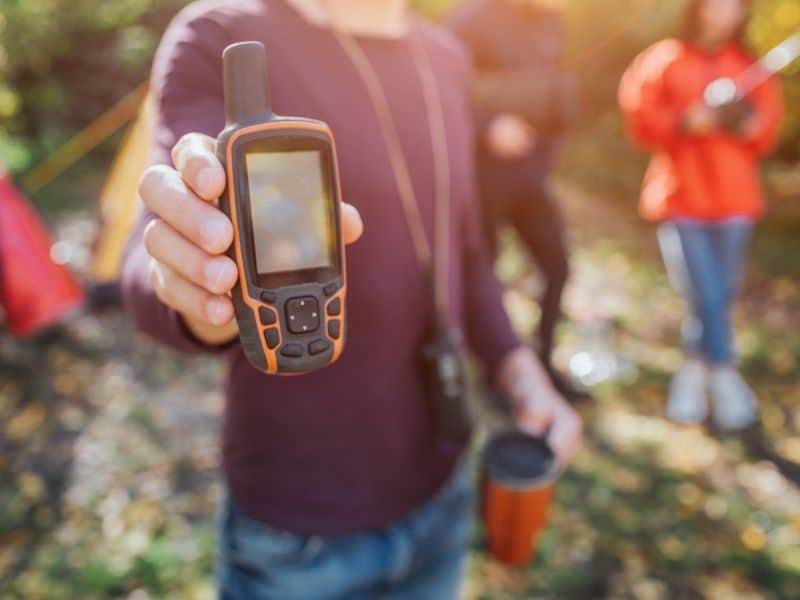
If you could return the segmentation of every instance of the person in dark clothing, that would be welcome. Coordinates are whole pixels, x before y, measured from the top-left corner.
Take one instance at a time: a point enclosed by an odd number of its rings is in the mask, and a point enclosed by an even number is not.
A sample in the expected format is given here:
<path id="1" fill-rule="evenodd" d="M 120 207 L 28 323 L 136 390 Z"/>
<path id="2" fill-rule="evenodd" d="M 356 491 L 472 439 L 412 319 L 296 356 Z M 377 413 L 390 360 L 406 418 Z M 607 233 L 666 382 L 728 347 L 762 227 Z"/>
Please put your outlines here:
<path id="1" fill-rule="evenodd" d="M 565 224 L 550 182 L 557 155 L 559 129 L 564 123 L 555 123 L 555 109 L 539 123 L 532 123 L 523 115 L 477 106 L 477 123 L 480 191 L 485 231 L 491 252 L 497 253 L 498 228 L 504 223 L 512 224 L 533 256 L 543 276 L 545 289 L 540 301 L 541 316 L 536 337 L 538 352 L 556 387 L 571 400 L 585 399 L 589 396 L 557 372 L 552 361 L 555 344 L 556 328 L 562 316 L 562 297 L 569 275 L 569 266 Z M 471 50 L 478 75 L 514 74 L 534 77 L 545 87 L 558 89 L 557 80 L 563 75 L 561 63 L 565 39 L 563 16 L 557 2 L 541 0 L 469 0 L 456 9 L 449 20 L 449 26 Z M 547 104 L 571 104 L 574 99 L 561 96 L 557 90 Z M 513 93 L 500 85 L 495 92 L 501 98 Z"/>
<path id="2" fill-rule="evenodd" d="M 469 91 L 470 69 L 466 51 L 445 31 L 409 17 L 403 0 L 216 0 L 193 3 L 177 17 L 164 36 L 153 67 L 153 91 L 157 113 L 152 165 L 141 178 L 140 192 L 145 209 L 126 251 L 122 280 L 126 308 L 142 331 L 182 351 L 218 353 L 228 364 L 222 450 L 227 497 L 221 519 L 218 577 L 223 599 L 300 598 L 456 598 L 468 549 L 472 495 L 467 460 L 442 448 L 435 431 L 418 358 L 420 343 L 432 313 L 425 272 L 417 261 L 381 119 L 358 69 L 372 70 L 396 129 L 396 149 L 403 157 L 426 233 L 434 231 L 435 189 L 441 189 L 429 124 L 424 79 L 414 62 L 420 52 L 427 58 L 444 110 L 442 120 L 449 165 L 449 316 L 464 332 L 500 389 L 510 397 L 521 427 L 547 435 L 562 464 L 567 462 L 580 440 L 580 419 L 551 386 L 536 356 L 519 342 L 502 307 L 501 291 L 483 242 L 477 212 Z M 224 254 L 232 240 L 232 223 L 214 206 L 225 185 L 225 173 L 214 153 L 214 138 L 224 126 L 222 51 L 229 43 L 257 40 L 267 46 L 272 101 L 276 113 L 326 120 L 336 137 L 343 196 L 342 222 L 348 247 L 348 342 L 340 361 L 325 369 L 297 377 L 268 376 L 250 366 L 239 343 L 229 292 L 238 279 L 236 264 Z M 359 65 L 347 55 L 342 35 L 364 56 Z"/>

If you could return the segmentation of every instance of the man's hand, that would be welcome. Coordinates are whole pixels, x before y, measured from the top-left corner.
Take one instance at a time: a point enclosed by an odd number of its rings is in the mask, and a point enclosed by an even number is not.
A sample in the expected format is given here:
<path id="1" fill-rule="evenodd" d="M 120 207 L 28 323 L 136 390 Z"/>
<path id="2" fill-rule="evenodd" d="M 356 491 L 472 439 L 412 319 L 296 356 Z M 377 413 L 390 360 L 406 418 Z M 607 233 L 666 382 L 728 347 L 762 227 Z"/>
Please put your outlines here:
<path id="1" fill-rule="evenodd" d="M 547 439 L 557 458 L 559 464 L 565 467 L 579 447 L 582 437 L 582 422 L 579 416 L 560 395 L 554 388 L 535 354 L 530 349 L 523 347 L 511 352 L 504 360 L 500 368 L 499 383 L 510 398 L 515 411 L 520 428 L 534 435 L 541 435 L 547 433 Z"/>
<path id="2" fill-rule="evenodd" d="M 232 222 L 217 208 L 217 201 L 225 188 L 226 174 L 215 154 L 215 139 L 201 134 L 188 134 L 177 143 L 172 152 L 173 167 L 155 166 L 147 169 L 140 180 L 139 193 L 146 207 L 156 215 L 144 231 L 144 243 L 151 258 L 151 279 L 156 293 L 162 302 L 179 312 L 192 333 L 202 341 L 211 344 L 221 344 L 234 338 L 238 332 L 234 319 L 234 309 L 229 293 L 238 280 L 237 265 L 225 254 L 233 240 Z M 358 211 L 352 205 L 342 204 L 342 219 L 345 243 L 354 243 L 360 236 L 364 228 Z"/>
<path id="3" fill-rule="evenodd" d="M 486 142 L 493 155 L 499 158 L 508 160 L 522 158 L 532 150 L 536 143 L 536 135 L 534 130 L 524 119 L 512 114 L 503 114 L 495 117 L 490 123 L 486 133 Z"/>

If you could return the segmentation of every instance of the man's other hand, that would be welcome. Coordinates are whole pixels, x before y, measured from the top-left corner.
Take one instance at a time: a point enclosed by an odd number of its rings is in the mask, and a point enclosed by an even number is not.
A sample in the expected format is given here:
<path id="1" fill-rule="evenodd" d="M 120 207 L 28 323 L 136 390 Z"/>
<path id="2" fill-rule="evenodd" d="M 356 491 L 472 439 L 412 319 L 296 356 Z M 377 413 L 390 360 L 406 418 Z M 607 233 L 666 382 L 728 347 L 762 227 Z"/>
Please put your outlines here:
<path id="1" fill-rule="evenodd" d="M 509 353 L 501 365 L 498 382 L 509 397 L 516 414 L 518 426 L 525 431 L 534 435 L 545 435 L 561 466 L 566 466 L 579 447 L 582 439 L 582 422 L 580 417 L 555 389 L 536 355 L 530 349 L 523 347 Z"/>

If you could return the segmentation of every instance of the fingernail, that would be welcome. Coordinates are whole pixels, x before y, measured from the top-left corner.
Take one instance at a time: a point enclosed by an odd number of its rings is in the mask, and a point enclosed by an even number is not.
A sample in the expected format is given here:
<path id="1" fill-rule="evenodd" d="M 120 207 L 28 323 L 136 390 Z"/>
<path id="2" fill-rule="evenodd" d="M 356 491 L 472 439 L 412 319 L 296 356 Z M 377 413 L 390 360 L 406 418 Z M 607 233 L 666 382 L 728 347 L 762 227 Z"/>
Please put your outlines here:
<path id="1" fill-rule="evenodd" d="M 218 218 L 210 219 L 203 225 L 202 231 L 204 238 L 209 247 L 213 248 L 217 248 L 224 243 L 228 228 L 226 223 L 222 220 Z"/>
<path id="2" fill-rule="evenodd" d="M 215 260 L 210 262 L 207 267 L 207 280 L 210 286 L 210 291 L 217 293 L 223 293 L 228 291 L 226 284 L 234 280 L 236 273 L 236 266 L 229 260 L 223 259 L 221 260 Z"/>

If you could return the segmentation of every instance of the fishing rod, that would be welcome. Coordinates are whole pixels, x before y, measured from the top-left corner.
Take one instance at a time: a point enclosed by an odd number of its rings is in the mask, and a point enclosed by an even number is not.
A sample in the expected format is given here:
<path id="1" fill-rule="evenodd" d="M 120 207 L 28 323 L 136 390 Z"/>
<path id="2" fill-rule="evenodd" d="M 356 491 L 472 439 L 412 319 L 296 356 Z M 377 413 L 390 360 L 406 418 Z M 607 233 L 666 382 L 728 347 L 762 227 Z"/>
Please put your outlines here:
<path id="1" fill-rule="evenodd" d="M 722 77 L 709 84 L 704 93 L 705 103 L 712 108 L 720 108 L 741 101 L 765 83 L 772 77 L 785 69 L 800 57 L 800 31 L 788 38 L 765 54 L 762 58 L 753 64 L 735 78 Z"/>

